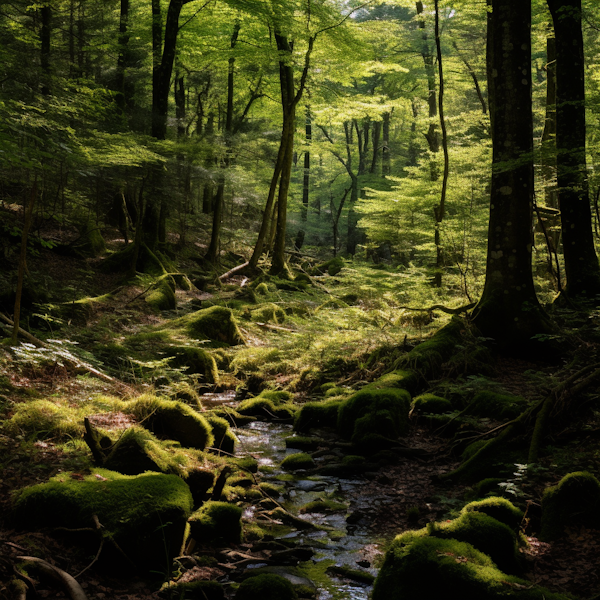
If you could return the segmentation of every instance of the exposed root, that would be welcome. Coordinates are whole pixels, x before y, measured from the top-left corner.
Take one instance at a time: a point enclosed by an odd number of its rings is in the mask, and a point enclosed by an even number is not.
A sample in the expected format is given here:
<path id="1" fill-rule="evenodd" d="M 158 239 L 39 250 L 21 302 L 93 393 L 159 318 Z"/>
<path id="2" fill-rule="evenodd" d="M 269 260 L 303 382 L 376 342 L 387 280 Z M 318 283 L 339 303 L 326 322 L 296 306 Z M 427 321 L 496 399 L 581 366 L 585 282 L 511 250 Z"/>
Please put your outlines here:
<path id="1" fill-rule="evenodd" d="M 64 571 L 41 559 L 29 556 L 18 556 L 16 559 L 34 567 L 44 574 L 50 577 L 62 585 L 65 592 L 71 600 L 88 600 L 85 593 L 75 578 Z"/>

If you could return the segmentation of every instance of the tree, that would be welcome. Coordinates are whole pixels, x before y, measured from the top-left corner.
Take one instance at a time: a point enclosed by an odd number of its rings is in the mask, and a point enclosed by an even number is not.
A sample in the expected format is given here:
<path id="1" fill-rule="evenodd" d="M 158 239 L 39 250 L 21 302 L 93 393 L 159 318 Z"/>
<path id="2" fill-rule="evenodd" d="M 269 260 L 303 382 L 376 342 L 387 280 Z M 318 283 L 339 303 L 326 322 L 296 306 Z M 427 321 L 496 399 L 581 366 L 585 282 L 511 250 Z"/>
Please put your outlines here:
<path id="1" fill-rule="evenodd" d="M 488 87 L 490 96 L 493 148 L 491 192 L 486 275 L 484 290 L 480 300 L 474 310 L 474 322 L 484 336 L 494 338 L 500 346 L 524 342 L 547 328 L 545 315 L 536 297 L 532 274 L 532 235 L 531 228 L 533 204 L 533 136 L 531 62 L 531 2 L 527 0 L 493 0 L 488 28 Z"/>
<path id="2" fill-rule="evenodd" d="M 559 203 L 561 212 L 563 249 L 567 282 L 565 290 L 570 297 L 591 297 L 600 294 L 600 267 L 594 246 L 585 152 L 586 138 L 584 70 L 584 51 L 581 21 L 581 0 L 547 0 L 553 19 L 556 43 L 556 118 L 557 176 Z"/>

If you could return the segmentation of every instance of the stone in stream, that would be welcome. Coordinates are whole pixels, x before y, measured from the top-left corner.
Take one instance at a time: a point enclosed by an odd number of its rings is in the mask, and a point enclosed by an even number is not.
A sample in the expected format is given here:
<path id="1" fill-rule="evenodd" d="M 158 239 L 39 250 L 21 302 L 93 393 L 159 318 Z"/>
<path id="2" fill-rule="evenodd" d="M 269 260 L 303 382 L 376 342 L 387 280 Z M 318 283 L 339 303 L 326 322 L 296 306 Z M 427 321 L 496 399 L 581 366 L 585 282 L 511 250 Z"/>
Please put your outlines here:
<path id="1" fill-rule="evenodd" d="M 300 480 L 295 482 L 294 486 L 298 489 L 305 492 L 311 492 L 322 491 L 326 489 L 327 483 L 322 481 Z"/>

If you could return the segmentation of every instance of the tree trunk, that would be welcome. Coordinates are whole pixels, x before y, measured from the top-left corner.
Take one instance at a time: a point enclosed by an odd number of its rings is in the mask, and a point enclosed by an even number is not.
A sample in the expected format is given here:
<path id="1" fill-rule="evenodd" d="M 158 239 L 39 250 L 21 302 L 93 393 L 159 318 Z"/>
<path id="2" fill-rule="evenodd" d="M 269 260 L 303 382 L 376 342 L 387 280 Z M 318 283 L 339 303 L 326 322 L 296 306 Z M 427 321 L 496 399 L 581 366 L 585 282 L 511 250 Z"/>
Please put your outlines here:
<path id="1" fill-rule="evenodd" d="M 50 83 L 51 75 L 50 62 L 51 40 L 51 31 L 52 9 L 49 3 L 42 6 L 40 10 L 42 24 L 40 34 L 40 60 L 42 71 L 42 80 L 41 93 L 46 96 L 50 94 Z"/>
<path id="2" fill-rule="evenodd" d="M 373 123 L 372 136 L 372 158 L 371 165 L 369 171 L 371 174 L 375 174 L 377 170 L 378 163 L 378 159 L 381 148 L 380 147 L 380 142 L 382 126 L 382 121 L 377 121 Z"/>
<path id="3" fill-rule="evenodd" d="M 547 37 L 546 96 L 545 119 L 541 142 L 541 173 L 543 181 L 546 205 L 553 208 L 558 208 L 558 201 L 556 189 L 556 43 L 553 33 Z"/>
<path id="4" fill-rule="evenodd" d="M 129 62 L 129 52 L 128 48 L 130 36 L 128 32 L 129 12 L 130 5 L 129 0 L 121 0 L 120 7 L 120 20 L 118 41 L 119 51 L 115 79 L 116 103 L 120 111 L 124 112 L 126 108 L 131 102 L 131 95 L 126 92 L 125 79 L 126 68 Z"/>
<path id="5" fill-rule="evenodd" d="M 489 78 L 488 85 L 493 127 L 493 155 L 486 277 L 483 294 L 474 311 L 474 322 L 484 336 L 494 338 L 500 347 L 517 346 L 527 343 L 533 335 L 547 329 L 545 315 L 538 302 L 533 284 L 531 258 L 532 247 L 533 171 L 533 136 L 531 64 L 531 0 L 492 0 L 492 11 L 488 25 Z"/>
<path id="6" fill-rule="evenodd" d="M 566 278 L 566 293 L 572 297 L 592 297 L 600 293 L 600 268 L 594 246 L 585 151 L 586 138 L 583 37 L 581 23 L 581 0 L 547 0 L 552 15 L 556 39 L 556 57 L 557 99 L 556 110 L 557 177 L 559 201 L 562 220 L 562 236 Z"/>
<path id="7" fill-rule="evenodd" d="M 186 115 L 186 100 L 184 76 L 176 72 L 174 84 L 174 96 L 176 108 L 177 134 L 178 140 L 186 136 L 186 127 L 185 123 Z"/>
<path id="8" fill-rule="evenodd" d="M 389 143 L 390 145 L 390 113 L 386 113 L 383 115 L 382 132 L 383 139 L 382 142 L 382 176 L 388 176 L 391 172 L 391 157 Z"/>
<path id="9" fill-rule="evenodd" d="M 305 132 L 306 148 L 304 155 L 303 186 L 302 191 L 302 200 L 301 219 L 304 223 L 307 219 L 309 206 L 310 176 L 310 147 L 312 140 L 312 123 L 310 110 L 310 106 L 306 105 L 306 111 Z"/>

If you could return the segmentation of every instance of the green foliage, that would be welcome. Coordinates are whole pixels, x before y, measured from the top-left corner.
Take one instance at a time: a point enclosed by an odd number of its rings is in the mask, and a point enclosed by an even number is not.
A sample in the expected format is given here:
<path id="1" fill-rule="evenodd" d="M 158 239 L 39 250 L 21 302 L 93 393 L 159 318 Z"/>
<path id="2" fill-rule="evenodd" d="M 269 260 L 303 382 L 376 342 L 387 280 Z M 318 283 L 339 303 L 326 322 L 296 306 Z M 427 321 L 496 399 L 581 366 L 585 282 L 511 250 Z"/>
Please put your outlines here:
<path id="1" fill-rule="evenodd" d="M 191 536 L 200 543 L 208 544 L 218 542 L 223 543 L 239 543 L 242 539 L 242 525 L 241 523 L 242 511 L 240 507 L 225 502 L 209 501 L 191 515 L 189 520 Z"/>

